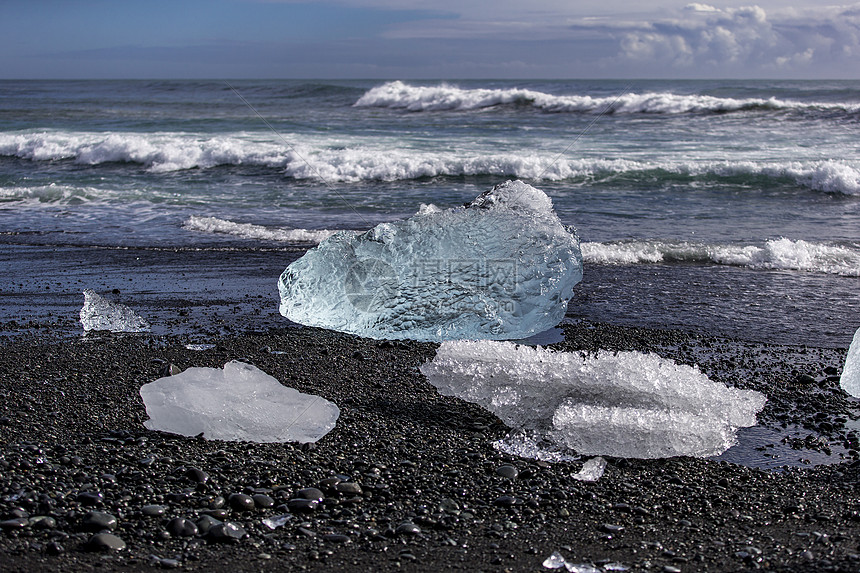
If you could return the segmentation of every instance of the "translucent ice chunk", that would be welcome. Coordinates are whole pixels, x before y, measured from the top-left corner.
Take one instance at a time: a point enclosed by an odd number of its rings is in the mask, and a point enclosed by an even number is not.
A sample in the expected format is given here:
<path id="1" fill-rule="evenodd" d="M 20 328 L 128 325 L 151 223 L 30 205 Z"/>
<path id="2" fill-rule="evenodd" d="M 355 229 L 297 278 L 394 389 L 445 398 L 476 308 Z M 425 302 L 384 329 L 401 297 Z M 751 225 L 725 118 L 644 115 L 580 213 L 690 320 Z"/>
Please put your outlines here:
<path id="1" fill-rule="evenodd" d="M 334 427 L 340 411 L 335 404 L 321 397 L 301 393 L 294 389 L 282 385 L 273 377 L 251 365 L 233 361 L 226 364 L 223 369 L 201 367 L 189 368 L 179 374 L 162 378 L 141 387 L 140 392 L 150 419 L 143 424 L 148 428 L 189 436 L 196 436 L 202 432 L 206 438 L 232 441 L 275 442 L 316 442 Z"/>
<path id="2" fill-rule="evenodd" d="M 487 408 L 514 429 L 531 430 L 553 442 L 568 447 L 583 455 L 609 455 L 623 457 L 651 458 L 687 455 L 704 457 L 721 453 L 735 443 L 736 428 L 756 425 L 756 415 L 764 405 L 765 397 L 757 392 L 732 388 L 710 380 L 695 367 L 680 365 L 655 355 L 636 352 L 600 353 L 590 357 L 504 342 L 484 341 L 449 341 L 441 344 L 434 359 L 421 366 L 421 371 L 443 394 L 454 395 Z"/>
<path id="3" fill-rule="evenodd" d="M 520 339 L 553 327 L 563 318 L 575 284 L 582 279 L 582 260 L 577 236 L 563 226 L 552 208 L 552 202 L 543 192 L 520 181 L 508 181 L 485 193 L 466 206 L 444 210 L 425 207 L 408 220 L 382 224 L 360 235 L 345 232 L 334 235 L 287 267 L 279 281 L 281 314 L 296 322 L 376 338 L 432 340 L 467 339 Z"/>
<path id="4" fill-rule="evenodd" d="M 840 386 L 849 394 L 855 397 L 860 397 L 860 328 L 856 332 L 850 345 L 840 379 Z"/>
<path id="5" fill-rule="evenodd" d="M 599 480 L 602 476 L 605 470 L 607 463 L 603 457 L 598 456 L 587 460 L 583 465 L 580 471 L 572 476 L 575 480 L 586 482 L 593 482 Z"/>
<path id="6" fill-rule="evenodd" d="M 98 330 L 106 330 L 114 332 L 144 332 L 150 330 L 150 324 L 128 307 L 123 305 L 106 300 L 90 288 L 83 292 L 85 298 L 84 305 L 80 312 L 80 320 L 85 331 Z"/>

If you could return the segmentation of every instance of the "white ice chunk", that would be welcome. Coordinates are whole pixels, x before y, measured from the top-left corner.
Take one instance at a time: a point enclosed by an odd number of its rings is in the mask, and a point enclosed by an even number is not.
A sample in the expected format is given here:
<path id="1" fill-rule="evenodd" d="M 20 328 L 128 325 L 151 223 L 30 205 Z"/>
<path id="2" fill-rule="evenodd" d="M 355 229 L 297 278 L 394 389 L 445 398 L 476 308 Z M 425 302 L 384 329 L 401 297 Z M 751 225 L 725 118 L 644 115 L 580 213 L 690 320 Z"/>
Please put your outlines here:
<path id="1" fill-rule="evenodd" d="M 551 569 L 565 569 L 571 573 L 604 573 L 599 569 L 591 565 L 583 563 L 579 564 L 568 561 L 558 552 L 555 552 L 544 560 L 542 564 L 544 568 Z"/>
<path id="2" fill-rule="evenodd" d="M 849 394 L 855 397 L 860 397 L 860 328 L 856 332 L 850 345 L 840 379 L 840 386 Z"/>
<path id="3" fill-rule="evenodd" d="M 196 436 L 202 432 L 206 438 L 231 441 L 274 442 L 316 442 L 334 427 L 340 411 L 335 404 L 319 396 L 305 394 L 281 384 L 274 378 L 254 366 L 232 360 L 221 369 L 202 367 L 189 368 L 179 374 L 162 378 L 141 387 L 140 392 L 150 419 L 143 424 L 148 428 L 189 436 Z"/>
<path id="4" fill-rule="evenodd" d="M 521 339 L 553 327 L 563 318 L 575 284 L 582 279 L 582 260 L 578 237 L 560 223 L 548 195 L 520 181 L 508 181 L 481 195 L 466 206 L 444 210 L 425 206 L 409 220 L 381 224 L 362 234 L 342 232 L 326 240 L 286 268 L 279 280 L 280 313 L 295 322 L 376 338 L 430 340 L 434 341 L 466 338 L 489 339 Z"/>
<path id="5" fill-rule="evenodd" d="M 83 292 L 85 299 L 84 305 L 80 312 L 80 320 L 85 331 L 98 330 L 103 330 L 115 332 L 144 332 L 150 330 L 150 324 L 128 307 L 123 305 L 106 300 L 90 288 Z"/>
<path id="6" fill-rule="evenodd" d="M 594 482 L 598 480 L 603 476 L 607 463 L 603 457 L 598 456 L 590 459 L 585 462 L 579 472 L 572 476 L 575 480 L 586 482 Z"/>
<path id="7" fill-rule="evenodd" d="M 593 356 L 559 352 L 506 342 L 482 341 L 449 341 L 441 344 L 434 359 L 421 366 L 421 371 L 443 394 L 457 396 L 485 407 L 514 429 L 532 430 L 550 441 L 570 448 L 583 455 L 607 455 L 623 457 L 652 458 L 686 455 L 703 457 L 720 454 L 736 442 L 736 428 L 756 425 L 756 414 L 764 407 L 765 397 L 758 392 L 733 388 L 711 381 L 696 367 L 681 365 L 656 355 L 637 352 L 600 352 Z"/>

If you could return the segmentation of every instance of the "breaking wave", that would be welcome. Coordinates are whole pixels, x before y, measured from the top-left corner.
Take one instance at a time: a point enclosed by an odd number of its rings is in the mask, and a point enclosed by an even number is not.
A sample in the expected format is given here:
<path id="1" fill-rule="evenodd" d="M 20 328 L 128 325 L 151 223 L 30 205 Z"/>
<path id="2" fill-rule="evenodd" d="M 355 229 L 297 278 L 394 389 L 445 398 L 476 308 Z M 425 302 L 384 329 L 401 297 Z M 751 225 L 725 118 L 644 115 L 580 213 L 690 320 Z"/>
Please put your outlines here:
<path id="1" fill-rule="evenodd" d="M 598 97 L 583 95 L 555 95 L 529 89 L 510 88 L 488 89 L 484 88 L 466 89 L 444 83 L 431 86 L 413 86 L 398 80 L 374 87 L 361 96 L 354 105 L 360 107 L 378 107 L 418 112 L 427 111 L 470 111 L 504 105 L 527 105 L 544 112 L 565 113 L 601 113 L 608 110 L 612 113 L 641 113 L 674 114 L 711 112 L 718 113 L 752 110 L 806 110 L 856 112 L 860 111 L 860 104 L 828 103 L 810 103 L 772 98 L 732 98 L 693 94 L 676 94 L 668 92 L 626 93 L 620 96 Z"/>
<path id="2" fill-rule="evenodd" d="M 333 230 L 319 229 L 315 230 L 272 228 L 254 224 L 240 223 L 214 217 L 206 217 L 192 216 L 182 225 L 186 230 L 217 234 L 225 234 L 247 239 L 265 240 L 294 243 L 318 243 L 337 232 Z"/>
<path id="3" fill-rule="evenodd" d="M 831 160 L 771 162 L 741 161 L 676 161 L 652 162 L 621 159 L 558 159 L 556 154 L 495 153 L 478 150 L 413 150 L 399 148 L 397 141 L 356 141 L 346 146 L 335 146 L 324 140 L 303 145 L 297 153 L 273 137 L 263 138 L 257 134 L 234 134 L 227 136 L 180 133 L 99 133 L 61 132 L 0 133 L 0 155 L 34 161 L 68 160 L 83 164 L 128 163 L 141 166 L 156 173 L 190 169 L 205 169 L 220 166 L 255 166 L 276 169 L 288 177 L 303 180 L 324 179 L 328 182 L 396 181 L 435 177 L 498 176 L 524 179 L 592 183 L 620 178 L 651 183 L 658 181 L 685 182 L 723 180 L 730 184 L 767 185 L 767 180 L 822 192 L 860 195 L 860 167 L 849 162 Z"/>
<path id="4" fill-rule="evenodd" d="M 583 261 L 592 264 L 613 264 L 624 265 L 678 262 L 708 263 L 765 270 L 787 270 L 812 272 L 850 277 L 860 277 L 860 245 L 836 245 L 778 238 L 766 241 L 764 245 L 713 245 L 683 242 L 641 241 L 630 241 L 599 243 L 594 242 L 582 243 Z"/>
<path id="5" fill-rule="evenodd" d="M 692 263 L 734 266 L 758 270 L 786 270 L 810 272 L 860 278 L 860 245 L 837 245 L 779 238 L 766 241 L 763 245 L 717 245 L 696 243 L 643 240 L 608 242 L 583 242 L 581 248 L 585 264 L 626 265 L 687 262 Z M 339 231 L 319 228 L 315 230 L 282 228 L 235 222 L 215 217 L 192 216 L 182 225 L 186 230 L 207 233 L 231 235 L 239 238 L 294 243 L 319 243 Z"/>

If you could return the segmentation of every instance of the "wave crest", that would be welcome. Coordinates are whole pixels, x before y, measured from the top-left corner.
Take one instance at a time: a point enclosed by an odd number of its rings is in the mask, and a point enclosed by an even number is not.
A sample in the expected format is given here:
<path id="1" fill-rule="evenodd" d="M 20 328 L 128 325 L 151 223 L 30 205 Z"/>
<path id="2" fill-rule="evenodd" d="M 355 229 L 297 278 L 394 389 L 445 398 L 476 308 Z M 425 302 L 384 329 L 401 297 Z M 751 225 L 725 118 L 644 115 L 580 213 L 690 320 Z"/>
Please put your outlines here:
<path id="1" fill-rule="evenodd" d="M 600 243 L 592 242 L 583 243 L 581 247 L 584 261 L 591 264 L 613 264 L 624 265 L 681 262 L 707 263 L 763 270 L 787 270 L 813 272 L 850 277 L 860 277 L 860 250 L 859 246 L 836 245 L 780 238 L 766 241 L 764 245 L 713 245 L 684 242 L 631 241 Z"/>
<path id="2" fill-rule="evenodd" d="M 185 230 L 217 234 L 225 234 L 247 239 L 266 240 L 294 243 L 319 243 L 337 232 L 333 230 L 319 229 L 314 230 L 304 229 L 294 229 L 272 228 L 254 224 L 240 223 L 214 217 L 191 216 L 183 225 Z"/>
<path id="3" fill-rule="evenodd" d="M 323 178 L 327 182 L 396 181 L 433 177 L 496 176 L 524 179 L 592 183 L 617 177 L 648 182 L 670 179 L 676 183 L 679 177 L 697 180 L 764 178 L 821 192 L 860 195 L 860 166 L 844 161 L 829 160 L 777 162 L 735 161 L 649 161 L 593 158 L 560 159 L 554 154 L 542 155 L 512 152 L 500 153 L 454 150 L 409 150 L 400 148 L 397 141 L 356 140 L 345 146 L 332 147 L 330 140 L 307 141 L 295 152 L 272 137 L 239 133 L 223 136 L 181 133 L 152 133 L 29 132 L 0 134 L 0 155 L 35 161 L 69 160 L 90 165 L 120 162 L 138 164 L 154 172 L 166 172 L 196 168 L 203 169 L 219 166 L 258 166 L 281 170 L 286 177 L 311 180 Z M 762 181 L 752 181 L 753 185 L 760 186 Z"/>
<path id="4" fill-rule="evenodd" d="M 806 103 L 774 98 L 731 98 L 692 94 L 676 94 L 668 92 L 625 93 L 620 96 L 596 97 L 585 95 L 554 95 L 534 90 L 517 88 L 504 88 L 494 89 L 480 88 L 466 89 L 445 83 L 431 86 L 414 86 L 401 81 L 392 81 L 370 89 L 355 102 L 354 106 L 398 109 L 416 112 L 439 111 L 471 111 L 503 105 L 517 104 L 530 106 L 540 111 L 555 113 L 600 113 L 608 110 L 612 113 L 646 113 L 669 114 L 698 113 L 721 113 L 752 110 L 823 110 L 853 112 L 860 111 L 860 104 Z"/>

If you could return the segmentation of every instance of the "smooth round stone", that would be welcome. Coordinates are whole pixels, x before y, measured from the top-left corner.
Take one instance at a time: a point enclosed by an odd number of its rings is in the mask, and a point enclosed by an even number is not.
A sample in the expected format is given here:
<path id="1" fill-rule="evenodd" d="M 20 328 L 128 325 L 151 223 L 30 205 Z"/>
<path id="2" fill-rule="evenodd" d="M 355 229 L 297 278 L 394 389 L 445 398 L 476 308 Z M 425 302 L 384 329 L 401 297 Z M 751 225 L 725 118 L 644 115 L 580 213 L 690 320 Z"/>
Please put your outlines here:
<path id="1" fill-rule="evenodd" d="M 45 547 L 46 552 L 50 555 L 55 555 L 53 556 L 59 555 L 65 552 L 65 548 L 59 542 L 53 541 L 48 543 Z"/>
<path id="2" fill-rule="evenodd" d="M 494 500 L 493 504 L 499 507 L 510 508 L 514 506 L 517 502 L 516 498 L 512 496 L 501 496 Z"/>
<path id="3" fill-rule="evenodd" d="M 52 529 L 56 528 L 57 523 L 53 517 L 47 516 L 35 516 L 29 519 L 30 526 L 37 529 Z"/>
<path id="4" fill-rule="evenodd" d="M 323 536 L 323 539 L 328 542 L 341 544 L 343 543 L 347 543 L 351 540 L 348 536 L 340 534 L 328 534 Z"/>
<path id="5" fill-rule="evenodd" d="M 168 533 L 175 537 L 194 537 L 198 532 L 198 528 L 195 523 L 185 518 L 179 517 L 171 519 L 166 528 Z"/>
<path id="6" fill-rule="evenodd" d="M 287 508 L 292 513 L 307 513 L 315 511 L 319 505 L 319 501 L 313 499 L 296 498 L 287 501 Z"/>
<path id="7" fill-rule="evenodd" d="M 80 492 L 76 498 L 78 502 L 84 505 L 90 506 L 94 506 L 101 505 L 104 501 L 104 495 L 100 492 Z"/>
<path id="8" fill-rule="evenodd" d="M 416 535 L 420 533 L 420 528 L 412 522 L 402 522 L 395 530 L 396 535 L 407 535 L 412 536 Z"/>
<path id="9" fill-rule="evenodd" d="M 336 485 L 335 489 L 340 493 L 352 495 L 362 495 L 362 490 L 361 486 L 357 483 L 353 482 L 341 482 Z"/>
<path id="10" fill-rule="evenodd" d="M 211 516 L 218 520 L 223 521 L 227 519 L 229 515 L 229 511 L 225 509 L 215 509 L 211 510 L 205 510 L 202 514 Z"/>
<path id="11" fill-rule="evenodd" d="M 141 511 L 144 516 L 153 517 L 161 516 L 165 513 L 166 509 L 164 506 L 158 505 L 146 505 L 141 508 Z"/>
<path id="12" fill-rule="evenodd" d="M 209 515 L 203 515 L 196 523 L 200 534 L 205 535 L 216 525 L 221 524 L 222 522 Z"/>
<path id="13" fill-rule="evenodd" d="M 343 480 L 338 477 L 330 477 L 322 480 L 319 483 L 320 486 L 328 490 L 332 490 Z"/>
<path id="14" fill-rule="evenodd" d="M 209 502 L 208 508 L 212 509 L 220 509 L 226 505 L 226 499 L 222 496 L 217 496 Z"/>
<path id="15" fill-rule="evenodd" d="M 0 529 L 7 531 L 22 529 L 29 525 L 29 519 L 21 517 L 17 518 L 0 521 Z"/>
<path id="16" fill-rule="evenodd" d="M 195 467 L 191 467 L 186 470 L 184 474 L 185 477 L 194 482 L 202 484 L 207 482 L 210 476 L 205 472 Z"/>
<path id="17" fill-rule="evenodd" d="M 310 500 L 314 500 L 320 502 L 324 499 L 325 495 L 321 490 L 317 488 L 310 487 L 308 488 L 300 489 L 295 493 L 295 497 L 298 498 Z M 329 478 L 332 479 L 337 479 L 335 485 L 341 481 L 336 478 Z"/>
<path id="18" fill-rule="evenodd" d="M 496 469 L 496 474 L 502 477 L 512 480 L 518 478 L 519 472 L 517 468 L 511 465 L 505 465 L 501 466 Z"/>
<path id="19" fill-rule="evenodd" d="M 219 542 L 235 542 L 241 540 L 247 533 L 245 529 L 240 525 L 232 522 L 228 522 L 224 523 L 220 523 L 212 526 L 207 533 L 207 538 Z"/>
<path id="20" fill-rule="evenodd" d="M 117 524 L 117 518 L 110 514 L 104 512 L 92 511 L 85 515 L 82 521 L 82 525 L 86 530 L 91 531 L 112 530 L 116 528 Z"/>
<path id="21" fill-rule="evenodd" d="M 231 508 L 237 511 L 246 511 L 253 510 L 255 506 L 253 498 L 247 495 L 239 493 L 233 493 L 228 498 L 228 502 Z"/>
<path id="22" fill-rule="evenodd" d="M 273 498 L 265 494 L 256 494 L 251 497 L 256 507 L 261 508 L 270 508 L 274 506 L 275 502 Z"/>
<path id="23" fill-rule="evenodd" d="M 91 551 L 118 551 L 124 549 L 126 546 L 125 542 L 119 537 L 113 534 L 107 533 L 98 533 L 91 537 L 86 544 L 86 548 Z"/>

